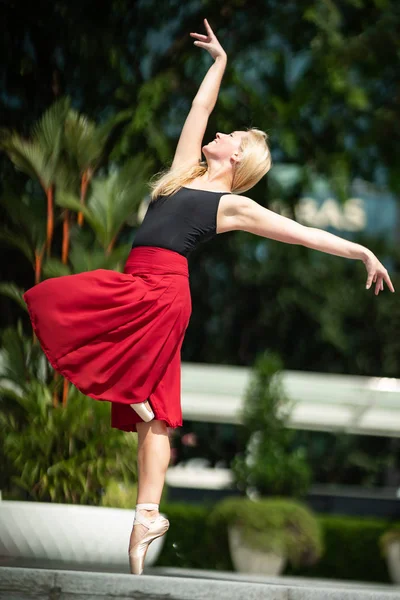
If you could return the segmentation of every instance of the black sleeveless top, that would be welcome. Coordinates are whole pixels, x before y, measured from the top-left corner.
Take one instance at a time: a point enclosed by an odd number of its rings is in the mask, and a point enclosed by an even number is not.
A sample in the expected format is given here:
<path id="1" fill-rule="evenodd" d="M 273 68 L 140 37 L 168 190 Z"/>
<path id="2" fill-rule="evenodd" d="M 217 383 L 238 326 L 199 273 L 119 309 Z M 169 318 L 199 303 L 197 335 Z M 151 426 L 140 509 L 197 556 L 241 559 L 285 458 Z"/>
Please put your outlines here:
<path id="1" fill-rule="evenodd" d="M 207 241 L 216 235 L 216 219 L 220 198 L 230 192 L 214 192 L 183 187 L 171 196 L 160 196 L 150 204 L 143 221 L 136 232 L 132 248 L 140 246 L 153 246 L 168 249 L 187 257 L 191 251 L 195 249 L 199 243 Z"/>

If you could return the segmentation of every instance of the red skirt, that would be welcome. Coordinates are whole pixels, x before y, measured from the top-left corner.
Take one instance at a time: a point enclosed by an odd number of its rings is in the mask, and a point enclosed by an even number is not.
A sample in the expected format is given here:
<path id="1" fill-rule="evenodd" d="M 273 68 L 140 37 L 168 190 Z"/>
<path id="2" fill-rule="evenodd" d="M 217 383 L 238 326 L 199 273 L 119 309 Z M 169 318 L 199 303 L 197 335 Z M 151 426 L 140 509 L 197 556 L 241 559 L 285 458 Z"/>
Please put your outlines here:
<path id="1" fill-rule="evenodd" d="M 136 423 L 142 420 L 129 405 L 149 399 L 157 420 L 165 420 L 169 427 L 182 426 L 180 356 L 181 348 L 191 313 L 191 301 L 187 258 L 175 252 L 154 247 L 139 247 L 131 250 L 122 273 L 110 270 L 101 269 L 48 279 L 25 292 L 24 297 L 35 333 L 51 365 L 84 394 L 94 399 L 112 402 L 110 426 L 127 431 L 136 431 Z"/>

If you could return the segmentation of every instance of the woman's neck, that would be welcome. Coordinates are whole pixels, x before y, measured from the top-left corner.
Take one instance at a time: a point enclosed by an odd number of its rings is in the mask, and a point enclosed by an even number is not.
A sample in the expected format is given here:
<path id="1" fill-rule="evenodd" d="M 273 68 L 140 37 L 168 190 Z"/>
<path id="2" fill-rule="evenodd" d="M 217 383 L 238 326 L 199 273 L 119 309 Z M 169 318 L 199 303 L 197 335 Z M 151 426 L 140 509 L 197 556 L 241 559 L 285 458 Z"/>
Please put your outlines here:
<path id="1" fill-rule="evenodd" d="M 190 184 L 194 187 L 198 185 L 207 189 L 230 192 L 232 188 L 233 175 L 231 171 L 228 173 L 226 169 L 216 168 L 211 165 L 208 165 L 208 168 L 205 174 L 193 180 Z"/>

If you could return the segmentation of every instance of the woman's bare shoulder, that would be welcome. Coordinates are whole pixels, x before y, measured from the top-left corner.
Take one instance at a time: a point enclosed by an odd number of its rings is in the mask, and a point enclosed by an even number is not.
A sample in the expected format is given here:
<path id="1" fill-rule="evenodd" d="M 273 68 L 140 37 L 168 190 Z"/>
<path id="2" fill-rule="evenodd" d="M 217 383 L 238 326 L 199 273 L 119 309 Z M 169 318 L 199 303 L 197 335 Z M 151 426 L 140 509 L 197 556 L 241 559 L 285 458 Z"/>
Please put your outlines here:
<path id="1" fill-rule="evenodd" d="M 242 213 L 253 201 L 249 198 L 242 195 L 228 193 L 221 196 L 217 214 L 217 234 L 240 229 L 240 217 Z"/>

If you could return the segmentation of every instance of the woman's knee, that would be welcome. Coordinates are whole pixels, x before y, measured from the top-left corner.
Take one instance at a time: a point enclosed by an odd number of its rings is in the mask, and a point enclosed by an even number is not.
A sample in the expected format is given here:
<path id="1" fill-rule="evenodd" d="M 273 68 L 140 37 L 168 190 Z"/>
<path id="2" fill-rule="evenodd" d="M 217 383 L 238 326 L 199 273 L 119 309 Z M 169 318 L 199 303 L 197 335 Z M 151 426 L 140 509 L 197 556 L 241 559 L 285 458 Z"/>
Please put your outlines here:
<path id="1" fill-rule="evenodd" d="M 139 440 L 142 439 L 151 437 L 155 435 L 159 435 L 168 436 L 168 430 L 167 423 L 162 420 L 153 419 L 152 421 L 148 422 L 141 422 L 136 424 Z"/>

